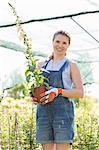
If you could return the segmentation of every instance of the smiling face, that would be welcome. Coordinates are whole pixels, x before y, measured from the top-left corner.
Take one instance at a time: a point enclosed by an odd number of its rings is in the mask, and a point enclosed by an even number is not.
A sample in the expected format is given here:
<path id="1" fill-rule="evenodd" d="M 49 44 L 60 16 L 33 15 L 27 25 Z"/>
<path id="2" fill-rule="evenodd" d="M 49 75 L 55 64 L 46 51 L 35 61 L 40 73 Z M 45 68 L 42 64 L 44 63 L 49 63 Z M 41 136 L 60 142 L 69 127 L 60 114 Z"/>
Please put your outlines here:
<path id="1" fill-rule="evenodd" d="M 65 55 L 67 51 L 67 47 L 68 48 L 70 44 L 69 45 L 70 42 L 68 37 L 64 35 L 60 34 L 58 34 L 54 37 L 53 42 L 53 46 L 54 54 L 61 55 L 65 56 L 63 55 Z"/>

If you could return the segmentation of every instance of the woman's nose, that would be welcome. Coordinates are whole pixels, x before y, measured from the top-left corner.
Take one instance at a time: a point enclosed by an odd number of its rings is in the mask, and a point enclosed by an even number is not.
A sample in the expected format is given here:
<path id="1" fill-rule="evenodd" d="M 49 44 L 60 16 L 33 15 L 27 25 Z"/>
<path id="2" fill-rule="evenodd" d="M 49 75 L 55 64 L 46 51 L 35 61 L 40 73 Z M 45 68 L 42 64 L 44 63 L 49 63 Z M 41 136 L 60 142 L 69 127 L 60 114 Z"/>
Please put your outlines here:
<path id="1" fill-rule="evenodd" d="M 59 43 L 59 46 L 60 48 L 64 46 L 63 45 L 62 43 Z"/>

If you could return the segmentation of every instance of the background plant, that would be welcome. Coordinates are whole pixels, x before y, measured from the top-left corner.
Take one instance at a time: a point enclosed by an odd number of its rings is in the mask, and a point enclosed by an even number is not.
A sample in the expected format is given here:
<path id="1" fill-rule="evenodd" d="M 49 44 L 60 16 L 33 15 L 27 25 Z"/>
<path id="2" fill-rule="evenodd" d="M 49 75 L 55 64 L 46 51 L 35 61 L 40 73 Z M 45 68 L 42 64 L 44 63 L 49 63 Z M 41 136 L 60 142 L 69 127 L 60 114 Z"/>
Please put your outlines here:
<path id="1" fill-rule="evenodd" d="M 99 106 L 99 102 L 98 102 L 93 98 L 89 97 L 85 97 L 82 99 L 80 99 L 79 103 L 79 107 L 76 107 L 75 116 L 75 137 L 74 141 L 73 150 L 98 150 L 99 148 L 99 112 L 98 108 Z"/>
<path id="2" fill-rule="evenodd" d="M 1 150 L 11 149 L 18 150 L 41 150 L 40 146 L 36 144 L 35 133 L 36 126 L 35 117 L 35 109 L 33 109 L 33 106 L 30 100 L 28 97 L 24 99 L 14 99 L 10 97 L 6 97 L 1 103 L 0 108 L 0 146 Z M 94 99 L 90 97 L 86 97 L 82 99 L 80 99 L 79 103 L 79 107 L 75 108 L 75 135 L 73 147 L 72 149 L 75 150 L 98 150 L 99 148 L 99 109 L 98 111 L 99 106 L 99 102 L 96 102 L 95 99 Z"/>
<path id="3" fill-rule="evenodd" d="M 35 110 L 31 104 L 32 104 L 30 100 L 30 99 L 27 98 L 24 102 L 24 99 L 16 99 L 16 100 L 10 97 L 6 97 L 1 103 L 0 108 L 0 149 L 3 150 L 7 150 L 5 149 L 12 150 L 10 149 L 17 150 L 25 150 L 23 149 L 30 150 L 35 150 L 40 146 L 36 144 L 35 140 Z"/>

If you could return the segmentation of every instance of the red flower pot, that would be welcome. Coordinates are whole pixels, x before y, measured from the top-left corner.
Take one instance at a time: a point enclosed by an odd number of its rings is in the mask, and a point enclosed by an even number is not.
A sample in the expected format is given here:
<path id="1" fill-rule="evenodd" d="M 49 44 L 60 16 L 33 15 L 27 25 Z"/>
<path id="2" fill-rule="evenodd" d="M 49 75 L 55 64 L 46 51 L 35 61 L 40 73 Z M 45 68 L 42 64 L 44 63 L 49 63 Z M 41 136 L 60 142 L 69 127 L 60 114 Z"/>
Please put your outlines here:
<path id="1" fill-rule="evenodd" d="M 40 94 L 44 93 L 47 89 L 48 88 L 44 85 L 40 85 L 40 86 L 34 88 L 34 95 L 33 95 L 35 98 L 36 96 L 38 103 L 41 97 Z"/>

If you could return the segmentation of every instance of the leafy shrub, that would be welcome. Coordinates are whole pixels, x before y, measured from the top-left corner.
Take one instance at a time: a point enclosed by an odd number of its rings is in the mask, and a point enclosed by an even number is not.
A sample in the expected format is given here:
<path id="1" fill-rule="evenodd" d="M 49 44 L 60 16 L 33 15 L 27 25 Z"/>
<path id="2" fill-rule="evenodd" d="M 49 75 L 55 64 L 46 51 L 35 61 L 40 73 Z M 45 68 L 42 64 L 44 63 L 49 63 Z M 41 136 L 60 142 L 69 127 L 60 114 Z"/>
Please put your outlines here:
<path id="1" fill-rule="evenodd" d="M 96 107 L 99 107 L 99 103 L 96 103 L 93 98 L 92 100 L 90 97 L 90 99 L 86 97 L 87 98 L 85 98 L 81 100 L 80 99 L 80 104 L 81 104 L 79 108 L 76 108 L 75 119 L 75 136 L 73 148 L 75 150 L 98 150 L 99 148 L 99 114 L 95 111 L 97 110 Z"/>
<path id="2" fill-rule="evenodd" d="M 3 100 L 0 106 L 0 142 L 1 150 L 13 149 L 16 150 L 25 150 L 23 149 L 30 150 L 41 150 L 40 146 L 36 144 L 35 133 L 35 124 L 36 126 L 35 117 L 35 106 L 33 106 L 31 102 L 28 98 L 26 99 L 18 99 L 14 100 L 14 99 L 9 97 Z M 74 143 L 72 149 L 75 150 L 98 150 L 99 148 L 99 115 L 98 113 L 99 103 L 96 103 L 94 99 L 88 98 L 84 98 L 79 101 L 79 108 L 78 106 L 75 110 L 75 134 Z"/>
<path id="3" fill-rule="evenodd" d="M 31 101 L 23 99 L 24 100 L 15 100 L 11 98 L 11 101 L 10 98 L 5 98 L 7 99 L 3 100 L 0 106 L 0 145 L 2 149 L 2 150 L 11 149 L 17 149 L 19 150 L 24 149 L 29 150 L 27 149 L 35 150 L 39 147 L 36 143 L 35 134 L 35 108 L 32 104 Z M 17 106 L 16 104 L 17 102 Z"/>

